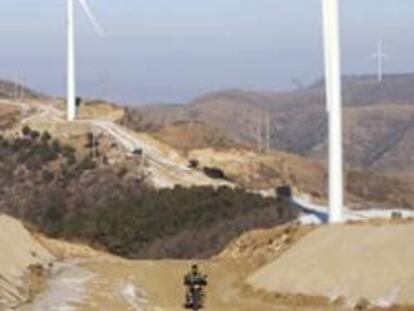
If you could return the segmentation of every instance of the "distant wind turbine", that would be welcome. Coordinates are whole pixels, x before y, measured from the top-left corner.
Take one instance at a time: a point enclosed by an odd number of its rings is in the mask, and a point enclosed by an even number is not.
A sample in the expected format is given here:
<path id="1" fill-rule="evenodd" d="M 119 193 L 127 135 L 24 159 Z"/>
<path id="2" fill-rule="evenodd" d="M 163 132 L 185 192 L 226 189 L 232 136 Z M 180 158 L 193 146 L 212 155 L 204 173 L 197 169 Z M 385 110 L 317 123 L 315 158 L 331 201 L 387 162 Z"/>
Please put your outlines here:
<path id="1" fill-rule="evenodd" d="M 301 90 L 303 89 L 303 85 L 302 81 L 298 78 L 292 78 L 291 81 L 292 83 L 295 88 L 295 90 Z"/>
<path id="2" fill-rule="evenodd" d="M 332 223 L 338 223 L 343 222 L 344 191 L 343 190 L 344 185 L 343 176 L 343 148 L 342 125 L 341 65 L 340 41 L 339 22 L 339 13 L 338 0 L 322 0 L 323 29 L 324 47 L 325 71 L 325 80 L 327 108 L 329 119 L 329 201 L 329 221 Z"/>
<path id="3" fill-rule="evenodd" d="M 75 58 L 75 0 L 67 0 L 67 44 L 67 117 L 70 122 L 76 118 L 76 81 Z M 92 12 L 86 0 L 78 0 L 85 13 L 91 22 L 93 26 L 99 35 L 103 37 L 103 32 Z"/>
<path id="4" fill-rule="evenodd" d="M 377 50 L 371 57 L 371 58 L 376 60 L 377 62 L 377 78 L 378 82 L 382 82 L 383 78 L 383 69 L 384 59 L 385 61 L 388 57 L 388 55 L 384 53 L 384 49 L 382 40 L 379 40 L 377 46 Z"/>

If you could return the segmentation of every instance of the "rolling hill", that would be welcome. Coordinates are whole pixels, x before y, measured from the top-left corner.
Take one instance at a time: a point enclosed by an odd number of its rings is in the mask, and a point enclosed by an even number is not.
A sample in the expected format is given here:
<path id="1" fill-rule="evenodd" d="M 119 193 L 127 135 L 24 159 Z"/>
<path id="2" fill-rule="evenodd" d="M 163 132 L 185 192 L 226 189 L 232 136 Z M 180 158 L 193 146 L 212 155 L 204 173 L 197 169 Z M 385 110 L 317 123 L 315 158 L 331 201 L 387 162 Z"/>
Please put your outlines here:
<path id="1" fill-rule="evenodd" d="M 0 79 L 0 98 L 5 99 L 11 99 L 17 97 L 21 99 L 22 98 L 32 98 L 37 99 L 46 98 L 47 96 L 31 89 L 23 85 L 14 83 L 14 82 L 9 81 Z"/>
<path id="2" fill-rule="evenodd" d="M 266 128 L 266 119 L 269 118 L 270 148 L 315 158 L 323 158 L 325 154 L 327 129 L 324 99 L 324 81 L 318 81 L 307 88 L 290 92 L 258 92 L 238 90 L 223 91 L 205 95 L 185 105 L 154 105 L 128 109 L 125 124 L 133 127 L 156 132 L 162 128 L 184 122 L 200 122 L 215 129 L 221 136 L 240 144 L 246 144 L 259 149 L 263 148 Z M 368 169 L 390 174 L 413 172 L 414 128 L 414 74 L 387 75 L 382 83 L 378 83 L 374 76 L 348 76 L 343 78 L 344 116 L 346 161 L 349 165 L 364 169 Z"/>

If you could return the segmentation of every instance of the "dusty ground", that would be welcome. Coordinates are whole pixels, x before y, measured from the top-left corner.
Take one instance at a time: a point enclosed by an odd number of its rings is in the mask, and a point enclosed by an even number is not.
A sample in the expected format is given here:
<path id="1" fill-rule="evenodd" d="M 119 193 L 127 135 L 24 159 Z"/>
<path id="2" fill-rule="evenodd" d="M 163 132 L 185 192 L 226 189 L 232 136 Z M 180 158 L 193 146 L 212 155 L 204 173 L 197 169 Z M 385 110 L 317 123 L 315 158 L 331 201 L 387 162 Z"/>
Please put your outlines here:
<path id="1" fill-rule="evenodd" d="M 42 295 L 34 304 L 26 306 L 22 311 L 58 311 L 62 310 L 83 311 L 183 311 L 184 287 L 181 280 L 192 262 L 184 261 L 126 261 L 119 259 L 94 259 L 67 266 L 56 279 L 52 280 L 50 294 Z M 209 284 L 206 291 L 207 297 L 206 311 L 255 311 L 259 310 L 270 311 L 334 311 L 341 310 L 345 311 L 356 310 L 337 303 L 332 303 L 327 298 L 317 296 L 307 297 L 301 295 L 293 296 L 271 294 L 261 291 L 254 292 L 244 286 L 240 281 L 248 274 L 249 269 L 243 262 L 232 260 L 214 260 L 206 262 L 198 262 L 202 271 L 208 274 Z M 375 310 L 412 311 L 409 307 L 396 307 L 389 309 L 371 309 Z"/>
<path id="2" fill-rule="evenodd" d="M 413 253 L 408 244 L 414 229 L 414 223 L 404 222 L 392 224 L 378 223 L 315 228 L 311 227 L 288 226 L 269 230 L 259 230 L 244 235 L 230 244 L 227 250 L 214 259 L 198 262 L 202 271 L 208 275 L 207 300 L 206 311 L 254 311 L 258 310 L 273 311 L 306 311 L 365 310 L 363 302 L 360 309 L 352 308 L 345 299 L 330 300 L 329 292 L 318 292 L 322 285 L 331 282 L 334 275 L 334 282 L 349 281 L 350 294 L 358 293 L 358 297 L 363 297 L 366 290 L 375 291 L 384 286 L 401 283 L 401 297 L 412 297 L 412 273 L 410 257 Z M 97 252 L 84 245 L 78 245 L 36 237 L 39 242 L 63 262 L 55 264 L 47 289 L 32 302 L 18 311 L 176 311 L 183 310 L 184 293 L 183 278 L 193 262 L 165 260 L 161 261 L 140 261 L 126 260 Z M 272 292 L 271 286 L 295 286 L 294 294 L 281 294 L 282 290 Z M 258 290 L 246 284 L 246 280 L 267 285 L 266 290 Z M 307 296 L 296 293 L 305 292 L 298 287 L 306 284 L 313 289 Z M 413 311 L 410 307 L 395 307 L 387 309 L 369 309 L 374 310 Z M 344 280 L 340 279 L 341 271 L 347 276 Z M 353 301 L 353 305 L 363 301 L 358 299 Z"/>
<path id="3" fill-rule="evenodd" d="M 134 310 L 143 311 L 182 310 L 185 289 L 183 285 L 183 277 L 193 262 L 187 261 L 129 261 L 97 252 L 85 246 L 37 237 L 38 241 L 58 258 L 66 263 L 57 265 L 50 281 L 49 288 L 31 305 L 27 306 L 21 311 L 56 311 L 65 310 L 88 311 L 102 311 Z M 201 270 L 208 275 L 207 302 L 206 310 L 230 311 L 281 310 L 330 310 L 328 306 L 319 302 L 309 309 L 302 299 L 276 300 L 264 293 L 255 293 L 245 288 L 244 281 L 250 273 L 287 249 L 296 241 L 308 233 L 312 228 L 306 228 L 286 226 L 270 230 L 258 230 L 244 235 L 229 245 L 228 249 L 213 260 L 199 262 Z M 68 288 L 64 284 L 77 284 Z M 83 258 L 76 262 L 73 258 Z"/>
<path id="4" fill-rule="evenodd" d="M 348 297 L 349 304 L 354 305 L 359 299 L 364 298 L 384 306 L 396 303 L 405 304 L 414 304 L 414 252 L 411 241 L 414 231 L 414 223 L 398 223 L 394 224 L 361 224 L 330 226 L 321 227 L 313 231 L 277 259 L 249 277 L 249 284 L 258 289 L 263 289 L 269 292 L 288 293 L 301 293 L 312 296 L 325 296 L 333 299 L 343 296 Z"/>
<path id="5" fill-rule="evenodd" d="M 6 307 L 18 305 L 20 303 L 29 300 L 34 293 L 42 287 L 43 277 L 43 267 L 47 267 L 48 263 L 53 260 L 52 255 L 43 248 L 38 242 L 34 240 L 20 222 L 5 215 L 0 215 L 0 310 L 5 310 Z"/>
<path id="6" fill-rule="evenodd" d="M 237 144 L 230 139 L 221 134 L 220 130 L 216 128 L 210 127 L 203 123 L 199 122 L 182 122 L 180 123 L 176 123 L 169 126 L 161 127 L 159 130 L 152 133 L 156 138 L 177 150 L 186 155 L 192 150 L 196 149 L 213 148 L 220 150 L 221 149 L 227 149 L 241 145 Z"/>
<path id="7" fill-rule="evenodd" d="M 184 311 L 183 305 L 185 289 L 182 283 L 184 274 L 188 271 L 191 263 L 186 261 L 156 261 L 146 262 L 142 261 L 118 262 L 103 261 L 88 263 L 84 265 L 94 273 L 95 277 L 88 289 L 90 293 L 86 302 L 81 304 L 80 311 L 100 311 L 105 305 L 105 311 L 134 310 L 161 311 Z M 269 311 L 316 310 L 335 310 L 335 308 L 319 301 L 306 305 L 303 299 L 280 300 L 270 299 L 267 295 L 260 293 L 253 295 L 245 292 L 241 283 L 241 279 L 248 271 L 243 263 L 232 260 L 215 260 L 207 262 L 199 262 L 201 269 L 208 274 L 209 284 L 207 288 L 207 300 L 206 311 L 251 311 L 264 310 Z M 126 302 L 129 300 L 125 296 L 129 284 L 134 284 L 136 291 L 140 308 L 134 308 Z"/>
<path id="8" fill-rule="evenodd" d="M 23 117 L 24 113 L 14 105 L 10 104 L 6 101 L 0 100 L 0 130 L 5 130 L 13 126 Z"/>
<path id="9" fill-rule="evenodd" d="M 158 262 L 131 262 L 115 263 L 108 262 L 94 263 L 85 265 L 98 275 L 96 280 L 90 290 L 93 297 L 100 301 L 105 300 L 103 305 L 95 307 L 86 305 L 80 310 L 89 311 L 100 310 L 104 304 L 108 311 L 120 310 L 120 302 L 119 295 L 102 295 L 103 292 L 115 292 L 122 293 L 122 286 L 129 281 L 133 282 L 141 291 L 143 298 L 141 304 L 149 310 L 183 310 L 184 288 L 182 284 L 184 275 L 189 267 L 190 263 L 182 261 L 160 261 Z M 208 305 L 206 310 L 228 310 L 251 311 L 260 309 L 271 310 L 278 310 L 261 301 L 251 298 L 242 298 L 233 287 L 234 277 L 240 273 L 240 268 L 233 262 L 211 262 L 207 263 L 201 263 L 201 267 L 209 276 L 210 285 L 207 289 L 208 297 Z"/>
<path id="10" fill-rule="evenodd" d="M 156 311 L 168 310 L 175 311 L 182 310 L 185 289 L 182 283 L 183 277 L 193 262 L 187 261 L 129 261 L 95 252 L 87 247 L 41 238 L 42 243 L 58 257 L 62 259 L 66 258 L 83 257 L 85 261 L 66 267 L 80 277 L 77 281 L 64 272 L 54 280 L 51 285 L 69 282 L 75 282 L 85 289 L 82 298 L 69 291 L 68 296 L 76 296 L 77 300 L 69 302 L 69 305 L 76 306 L 78 311 L 114 311 L 123 310 Z M 244 285 L 245 279 L 254 271 L 282 254 L 299 240 L 312 231 L 314 227 L 285 226 L 269 230 L 259 230 L 248 233 L 230 243 L 227 249 L 216 258 L 211 260 L 198 262 L 202 271 L 208 275 L 209 284 L 207 288 L 207 305 L 205 310 L 234 311 L 278 310 L 282 311 L 299 310 L 319 311 L 336 310 L 326 299 L 320 298 L 288 297 L 279 297 L 263 292 L 255 292 Z M 86 275 L 92 276 L 86 284 L 82 284 L 82 278 Z M 61 301 L 60 305 L 66 305 L 68 301 Z M 40 303 L 45 304 L 43 296 Z M 56 291 L 52 296 L 56 296 Z"/>

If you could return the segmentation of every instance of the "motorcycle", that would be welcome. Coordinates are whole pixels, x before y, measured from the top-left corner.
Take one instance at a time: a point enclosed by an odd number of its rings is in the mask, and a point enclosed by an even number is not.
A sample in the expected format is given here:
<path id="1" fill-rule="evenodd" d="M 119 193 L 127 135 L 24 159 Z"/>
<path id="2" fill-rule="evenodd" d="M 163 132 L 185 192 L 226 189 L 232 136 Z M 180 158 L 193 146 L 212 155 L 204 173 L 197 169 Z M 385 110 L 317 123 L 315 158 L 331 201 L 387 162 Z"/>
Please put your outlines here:
<path id="1" fill-rule="evenodd" d="M 204 302 L 205 296 L 203 288 L 203 286 L 196 284 L 197 285 L 189 286 L 188 290 L 186 294 L 186 302 L 184 307 L 187 309 L 190 309 L 194 311 L 198 311 L 202 309 L 204 306 Z"/>

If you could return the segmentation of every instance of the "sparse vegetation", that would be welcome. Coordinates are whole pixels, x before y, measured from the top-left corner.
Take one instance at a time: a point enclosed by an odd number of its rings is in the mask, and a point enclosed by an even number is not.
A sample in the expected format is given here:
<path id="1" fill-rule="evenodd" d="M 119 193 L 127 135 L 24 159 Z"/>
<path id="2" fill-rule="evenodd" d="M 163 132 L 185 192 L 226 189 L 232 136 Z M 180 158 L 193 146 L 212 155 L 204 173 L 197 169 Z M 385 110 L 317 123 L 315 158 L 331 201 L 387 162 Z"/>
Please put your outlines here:
<path id="1" fill-rule="evenodd" d="M 159 139 L 180 150 L 187 151 L 193 149 L 225 147 L 232 141 L 255 148 L 264 143 L 264 116 L 270 116 L 270 146 L 276 150 L 322 159 L 326 157 L 327 122 L 325 108 L 324 82 L 320 81 L 314 85 L 296 91 L 275 93 L 235 90 L 222 91 L 205 95 L 186 105 L 151 105 L 128 110 L 125 125 L 134 128 L 151 121 Z M 414 129 L 413 74 L 392 74 L 379 85 L 372 76 L 349 76 L 343 78 L 344 102 L 344 129 L 345 159 L 349 165 L 366 169 L 373 169 L 382 173 L 413 173 L 412 156 L 412 145 Z M 219 137 L 226 137 L 224 141 Z"/>
<path id="2" fill-rule="evenodd" d="M 210 177 L 210 178 L 217 179 L 228 180 L 228 178 L 222 169 L 213 167 L 204 167 L 203 170 L 204 174 Z"/>
<path id="3" fill-rule="evenodd" d="M 126 165 L 112 166 L 104 166 L 94 161 L 88 153 L 84 156 L 71 146 L 62 143 L 45 133 L 32 134 L 33 130 L 25 128 L 21 137 L 0 139 L 0 191 L 5 199 L 0 208 L 5 211 L 30 223 L 35 229 L 54 237 L 81 241 L 123 256 L 137 258 L 187 258 L 211 256 L 218 253 L 232 240 L 247 230 L 274 226 L 292 219 L 295 213 L 273 199 L 266 199 L 239 189 L 221 188 L 215 189 L 207 187 L 186 189 L 180 187 L 158 191 L 148 187 L 143 177 L 139 178 Z M 18 194 L 25 192 L 25 199 L 21 200 Z"/>
<path id="4" fill-rule="evenodd" d="M 40 133 L 32 130 L 27 126 L 22 129 L 23 136 L 12 139 L 1 138 L 0 143 L 0 160 L 4 163 L 9 163 L 9 169 L 11 169 L 15 166 L 19 165 L 23 165 L 26 169 L 34 171 L 40 170 L 44 166 L 51 162 L 56 161 L 60 155 L 60 148 L 57 148 L 56 142 L 50 143 L 51 136 L 46 131 L 40 135 Z"/>
<path id="5" fill-rule="evenodd" d="M 97 170 L 98 166 L 89 155 L 83 156 L 76 151 L 71 145 L 64 144 L 53 138 L 47 132 L 32 135 L 35 131 L 26 126 L 22 131 L 22 137 L 7 138 L 3 137 L 0 140 L 0 192 L 3 198 L 3 203 L 0 207 L 1 211 L 7 211 L 16 216 L 23 217 L 28 216 L 31 220 L 31 215 L 36 214 L 36 217 L 42 217 L 44 204 L 43 199 L 47 198 L 56 189 L 62 189 L 66 204 L 68 209 L 73 209 L 75 202 L 89 191 L 108 192 L 101 197 L 103 201 L 110 195 L 119 195 L 116 191 L 126 185 L 121 184 L 112 192 L 105 189 L 107 183 L 117 183 L 118 179 L 116 173 L 118 168 L 102 170 Z M 104 188 L 99 191 L 90 187 L 79 191 L 74 191 L 73 188 L 82 186 L 81 180 L 89 181 L 84 177 L 88 172 L 90 180 L 96 178 L 96 186 Z M 24 193 L 24 201 L 19 197 L 19 193 Z M 60 208 L 65 209 L 62 205 Z"/>
<path id="6" fill-rule="evenodd" d="M 199 161 L 194 159 L 191 159 L 189 162 L 188 167 L 193 169 L 197 169 L 199 166 Z"/>
<path id="7" fill-rule="evenodd" d="M 218 252 L 231 240 L 249 228 L 272 226 L 284 222 L 293 218 L 294 212 L 272 199 L 267 199 L 241 190 L 224 187 L 216 189 L 206 187 L 189 189 L 177 187 L 175 189 L 155 190 L 147 190 L 138 194 L 106 205 L 90 207 L 63 217 L 55 203 L 48 206 L 45 214 L 40 223 L 41 227 L 46 233 L 58 238 L 73 240 L 81 240 L 119 255 L 135 258 L 140 257 L 189 257 Z M 176 240 L 166 251 L 162 245 L 170 240 Z M 264 213 L 268 216 L 263 217 Z"/>

